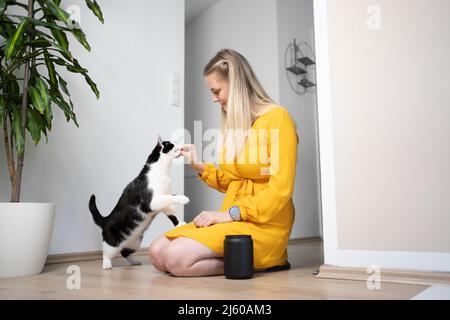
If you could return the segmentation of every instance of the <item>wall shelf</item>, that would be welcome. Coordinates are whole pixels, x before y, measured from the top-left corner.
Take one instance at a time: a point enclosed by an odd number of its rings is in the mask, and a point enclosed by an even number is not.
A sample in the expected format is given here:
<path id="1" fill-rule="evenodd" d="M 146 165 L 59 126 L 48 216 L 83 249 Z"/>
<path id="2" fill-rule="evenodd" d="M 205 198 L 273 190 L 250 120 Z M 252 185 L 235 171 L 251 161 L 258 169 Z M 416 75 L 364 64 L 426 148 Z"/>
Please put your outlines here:
<path id="1" fill-rule="evenodd" d="M 293 91 L 300 95 L 307 93 L 308 89 L 316 87 L 316 84 L 311 80 L 314 73 L 312 69 L 315 65 L 314 52 L 309 44 L 303 40 L 298 44 L 295 38 L 294 38 L 292 43 L 289 44 L 286 49 L 285 60 L 285 64 L 288 81 Z"/>

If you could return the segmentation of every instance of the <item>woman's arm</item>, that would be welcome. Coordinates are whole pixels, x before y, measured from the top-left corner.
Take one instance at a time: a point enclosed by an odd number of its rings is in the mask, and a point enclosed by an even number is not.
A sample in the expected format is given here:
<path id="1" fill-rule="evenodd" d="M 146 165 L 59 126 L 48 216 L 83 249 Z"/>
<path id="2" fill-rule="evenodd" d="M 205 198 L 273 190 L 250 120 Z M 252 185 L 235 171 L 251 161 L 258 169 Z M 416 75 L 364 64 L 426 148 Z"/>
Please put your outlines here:
<path id="1" fill-rule="evenodd" d="M 219 191 L 224 193 L 226 192 L 231 181 L 224 173 L 220 168 L 216 168 L 213 163 L 206 164 L 199 162 L 194 145 L 182 145 L 181 148 L 181 154 L 186 157 L 191 166 L 197 173 L 199 179 L 203 181 L 209 186 Z"/>
<path id="2" fill-rule="evenodd" d="M 209 186 L 225 194 L 231 181 L 224 173 L 220 168 L 216 168 L 213 163 L 204 165 L 204 170 L 199 174 L 198 178 L 203 181 Z"/>

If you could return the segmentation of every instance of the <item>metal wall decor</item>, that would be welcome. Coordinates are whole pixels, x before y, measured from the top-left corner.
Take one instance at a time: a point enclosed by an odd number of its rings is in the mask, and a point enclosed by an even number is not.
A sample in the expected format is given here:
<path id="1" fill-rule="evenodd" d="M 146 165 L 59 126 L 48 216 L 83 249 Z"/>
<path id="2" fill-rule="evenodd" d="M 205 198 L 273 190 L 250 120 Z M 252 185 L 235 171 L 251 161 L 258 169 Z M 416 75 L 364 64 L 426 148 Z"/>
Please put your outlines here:
<path id="1" fill-rule="evenodd" d="M 316 87 L 314 82 L 315 72 L 315 55 L 313 50 L 307 42 L 303 41 L 297 43 L 295 37 L 293 42 L 288 45 L 285 52 L 285 64 L 287 79 L 293 91 L 300 95 L 302 95 Z"/>

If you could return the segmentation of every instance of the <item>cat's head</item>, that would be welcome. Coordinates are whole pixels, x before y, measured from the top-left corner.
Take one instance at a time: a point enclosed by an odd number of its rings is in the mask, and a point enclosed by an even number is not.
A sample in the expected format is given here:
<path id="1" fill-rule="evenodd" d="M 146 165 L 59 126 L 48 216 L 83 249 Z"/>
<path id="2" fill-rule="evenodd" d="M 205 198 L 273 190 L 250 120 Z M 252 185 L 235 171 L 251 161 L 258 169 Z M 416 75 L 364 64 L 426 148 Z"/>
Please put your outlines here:
<path id="1" fill-rule="evenodd" d="M 163 140 L 160 135 L 159 137 L 158 135 L 158 140 L 156 145 L 150 157 L 151 157 L 151 161 L 149 162 L 166 161 L 170 162 L 173 160 L 180 157 L 181 155 L 181 148 L 175 146 L 172 142 L 168 141 L 163 141 Z"/>

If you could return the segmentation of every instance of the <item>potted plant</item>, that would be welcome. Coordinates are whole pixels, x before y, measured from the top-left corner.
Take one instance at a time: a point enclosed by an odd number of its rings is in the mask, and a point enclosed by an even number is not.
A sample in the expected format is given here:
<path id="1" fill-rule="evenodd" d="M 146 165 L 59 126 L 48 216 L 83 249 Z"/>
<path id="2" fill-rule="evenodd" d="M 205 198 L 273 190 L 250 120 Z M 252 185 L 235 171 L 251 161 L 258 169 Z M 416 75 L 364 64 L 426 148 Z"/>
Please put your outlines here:
<path id="1" fill-rule="evenodd" d="M 0 126 L 3 130 L 4 145 L 11 188 L 10 203 L 0 203 L 0 277 L 10 277 L 36 274 L 42 271 L 48 253 L 54 217 L 55 204 L 45 203 L 20 203 L 20 194 L 25 151 L 26 131 L 36 146 L 44 135 L 48 143 L 48 134 L 52 129 L 53 108 L 58 107 L 64 112 L 67 122 L 73 121 L 78 126 L 67 83 L 63 78 L 62 69 L 82 75 L 98 99 L 100 95 L 96 85 L 88 75 L 88 70 L 82 67 L 69 51 L 69 33 L 85 48 L 90 51 L 90 46 L 81 28 L 61 6 L 61 0 L 0 0 Z M 103 16 L 100 8 L 95 0 L 85 0 L 88 7 L 103 24 Z"/>

